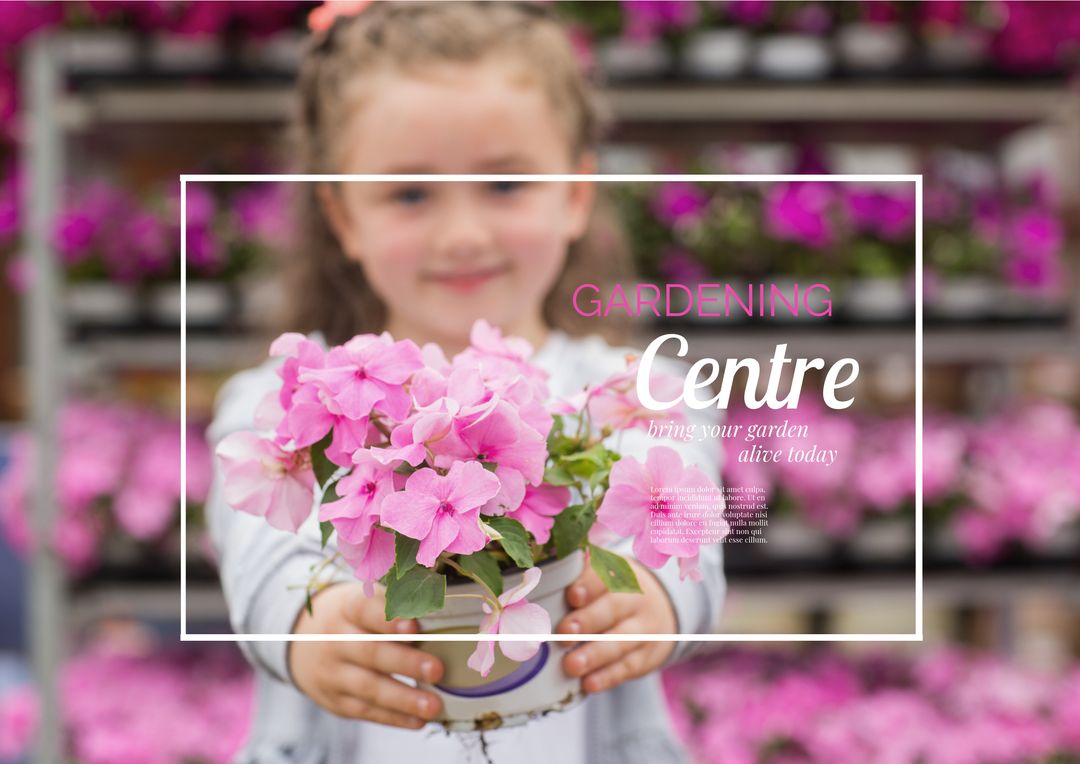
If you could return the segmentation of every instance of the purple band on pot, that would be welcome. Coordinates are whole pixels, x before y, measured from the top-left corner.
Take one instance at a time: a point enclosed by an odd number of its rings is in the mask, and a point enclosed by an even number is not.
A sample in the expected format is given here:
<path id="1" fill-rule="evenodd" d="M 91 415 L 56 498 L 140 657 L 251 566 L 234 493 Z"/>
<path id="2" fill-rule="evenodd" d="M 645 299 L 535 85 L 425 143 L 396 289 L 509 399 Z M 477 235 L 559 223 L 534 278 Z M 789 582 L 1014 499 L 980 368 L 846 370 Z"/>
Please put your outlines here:
<path id="1" fill-rule="evenodd" d="M 486 697 L 510 692 L 526 683 L 536 676 L 546 663 L 549 656 L 549 648 L 547 642 L 541 642 L 539 651 L 530 659 L 522 663 L 511 672 L 493 681 L 476 687 L 460 688 L 455 688 L 444 685 L 434 685 L 439 690 L 453 696 L 472 698 Z"/>

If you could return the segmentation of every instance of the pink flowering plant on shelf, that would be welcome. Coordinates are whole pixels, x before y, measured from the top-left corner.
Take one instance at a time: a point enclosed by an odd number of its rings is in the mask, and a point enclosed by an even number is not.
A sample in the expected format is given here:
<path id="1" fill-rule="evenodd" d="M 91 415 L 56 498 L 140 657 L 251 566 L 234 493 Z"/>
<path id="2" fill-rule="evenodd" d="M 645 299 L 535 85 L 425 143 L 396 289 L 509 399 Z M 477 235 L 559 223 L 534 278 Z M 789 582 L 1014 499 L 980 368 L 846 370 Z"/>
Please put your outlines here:
<path id="1" fill-rule="evenodd" d="M 275 528 L 295 532 L 316 512 L 327 557 L 307 584 L 308 598 L 326 584 L 324 573 L 344 569 L 364 583 L 370 597 L 377 583 L 385 588 L 385 618 L 419 618 L 443 609 L 447 596 L 481 597 L 484 616 L 478 628 L 486 634 L 551 634 L 551 619 L 544 608 L 527 600 L 542 575 L 542 561 L 565 558 L 580 549 L 611 592 L 641 592 L 636 576 L 626 558 L 598 544 L 602 540 L 633 537 L 633 551 L 640 562 L 656 569 L 676 557 L 682 577 L 700 580 L 697 564 L 701 538 L 672 539 L 652 533 L 654 524 L 676 507 L 672 501 L 654 498 L 658 489 L 718 490 L 707 475 L 665 446 L 653 447 L 643 462 L 621 455 L 604 443 L 620 431 L 647 424 L 651 414 L 635 396 L 637 361 L 629 358 L 628 369 L 570 399 L 554 400 L 547 389 L 546 372 L 529 362 L 531 346 L 480 321 L 472 328 L 470 346 L 449 361 L 437 346 L 395 340 L 388 334 L 359 336 L 329 350 L 300 334 L 284 334 L 271 345 L 270 354 L 280 359 L 281 386 L 258 406 L 256 430 L 233 433 L 221 441 L 216 451 L 224 472 L 224 498 L 232 508 L 262 517 Z M 486 676 L 494 659 L 494 641 L 481 640 L 468 665 Z M 505 642 L 499 647 L 510 660 L 525 660 L 538 649 L 538 642 Z M 474 581 L 482 594 L 447 594 L 448 581 Z M 504 589 L 504 571 L 524 572 L 518 585 Z M 671 380 L 655 378 L 654 391 Z"/>

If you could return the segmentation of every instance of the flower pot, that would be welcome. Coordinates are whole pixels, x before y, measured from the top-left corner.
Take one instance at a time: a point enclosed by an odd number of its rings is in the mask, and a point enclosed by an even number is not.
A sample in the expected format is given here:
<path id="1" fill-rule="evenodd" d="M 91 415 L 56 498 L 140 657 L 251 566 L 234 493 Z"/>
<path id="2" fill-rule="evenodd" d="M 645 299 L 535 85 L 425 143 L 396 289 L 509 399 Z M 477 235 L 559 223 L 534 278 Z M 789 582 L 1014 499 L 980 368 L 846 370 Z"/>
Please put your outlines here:
<path id="1" fill-rule="evenodd" d="M 899 26 L 867 23 L 853 23 L 844 26 L 837 32 L 836 45 L 840 61 L 846 70 L 853 74 L 878 76 L 899 70 L 907 56 L 908 42 L 903 30 Z"/>
<path id="2" fill-rule="evenodd" d="M 1022 290 L 1007 284 L 997 284 L 995 288 L 996 295 L 993 300 L 995 317 L 1016 320 L 1045 320 L 1067 315 L 1067 306 L 1062 294 L 1046 293 Z"/>
<path id="3" fill-rule="evenodd" d="M 542 642 L 536 656 L 521 663 L 508 660 L 497 648 L 495 664 L 486 678 L 465 664 L 476 647 L 476 641 L 421 642 L 420 648 L 440 658 L 445 666 L 445 675 L 438 685 L 419 684 L 421 688 L 434 692 L 442 699 L 443 711 L 438 720 L 446 729 L 454 731 L 474 731 L 516 726 L 551 712 L 568 708 L 582 698 L 580 679 L 567 677 L 562 668 L 562 658 L 569 649 L 554 642 Z M 537 586 L 528 597 L 529 601 L 545 608 L 550 615 L 553 628 L 567 614 L 564 591 L 583 571 L 584 554 L 579 551 L 561 560 L 541 563 L 543 574 Z M 426 633 L 478 633 L 483 614 L 481 600 L 473 598 L 453 598 L 448 596 L 444 610 L 419 619 L 420 631 Z M 448 586 L 447 594 L 481 594 L 480 585 L 470 582 Z M 504 575 L 504 591 L 521 583 L 523 572 Z"/>
<path id="4" fill-rule="evenodd" d="M 975 319 L 984 318 L 993 313 L 995 296 L 995 281 L 989 277 L 979 276 L 970 276 L 945 280 L 938 287 L 933 301 L 927 306 L 934 315 L 951 319 Z"/>
<path id="5" fill-rule="evenodd" d="M 853 536 L 851 546 L 853 557 L 870 562 L 893 561 L 913 557 L 915 544 L 914 521 L 906 517 L 882 517 L 862 523 Z"/>
<path id="6" fill-rule="evenodd" d="M 138 316 L 138 299 L 135 289 L 128 285 L 104 281 L 69 284 L 65 291 L 65 307 L 69 320 L 75 324 L 124 325 L 134 324 Z"/>
<path id="7" fill-rule="evenodd" d="M 749 65 L 751 49 L 750 35 L 746 30 L 734 28 L 705 30 L 696 33 L 688 39 L 682 52 L 680 64 L 683 73 L 689 77 L 714 80 L 733 79 L 744 74 Z"/>
<path id="8" fill-rule="evenodd" d="M 306 34 L 292 31 L 282 31 L 266 38 L 243 40 L 241 54 L 245 67 L 254 70 L 294 74 L 299 71 Z"/>
<path id="9" fill-rule="evenodd" d="M 979 70 L 986 64 L 988 43 L 985 36 L 976 32 L 954 31 L 946 34 L 928 36 L 923 40 L 924 52 L 923 57 L 929 69 L 939 73 L 953 75 L 971 73 Z"/>
<path id="10" fill-rule="evenodd" d="M 914 301 L 906 282 L 898 278 L 858 278 L 851 281 L 844 295 L 844 306 L 849 316 L 855 320 L 886 321 L 902 319 L 914 313 Z"/>
<path id="11" fill-rule="evenodd" d="M 830 73 L 833 63 L 832 53 L 825 39 L 814 35 L 797 33 L 767 35 L 759 41 L 754 56 L 754 69 L 757 74 L 765 78 L 786 80 L 815 80 L 824 78 Z"/>
<path id="12" fill-rule="evenodd" d="M 150 60 L 153 67 L 164 72 L 177 73 L 202 72 L 216 70 L 225 64 L 225 53 L 223 45 L 217 37 L 209 36 L 199 37 L 164 34 L 154 37 L 150 49 Z"/>
<path id="13" fill-rule="evenodd" d="M 798 315 L 794 315 L 778 298 L 775 304 L 775 315 L 769 316 L 769 302 L 765 303 L 767 320 L 780 323 L 809 322 L 824 323 L 832 320 L 832 315 L 817 315 L 825 312 L 826 302 L 833 299 L 834 295 L 819 288 L 808 292 L 809 288 L 816 284 L 830 284 L 830 279 L 825 277 L 808 277 L 778 276 L 771 280 L 794 308 L 798 307 Z M 793 299 L 796 283 L 800 289 L 797 302 Z M 766 285 L 766 301 L 770 291 Z M 755 304 L 755 314 L 759 308 Z"/>
<path id="14" fill-rule="evenodd" d="M 227 285 L 216 282 L 188 282 L 187 287 L 187 304 L 186 325 L 211 326 L 225 324 L 231 315 L 232 301 Z M 154 321 L 162 324 L 179 326 L 182 320 L 181 309 L 181 289 L 179 284 L 168 284 L 152 288 L 149 297 L 149 314 Z"/>
<path id="15" fill-rule="evenodd" d="M 272 274 L 260 272 L 243 277 L 239 292 L 239 313 L 240 323 L 246 327 L 266 327 L 272 324 L 273 320 L 278 314 L 287 297 L 285 285 L 281 279 Z"/>
<path id="16" fill-rule="evenodd" d="M 672 66 L 672 54 L 661 40 L 640 41 L 615 38 L 601 43 L 597 50 L 597 59 L 603 72 L 612 80 L 633 80 L 654 79 L 662 77 L 668 73 Z"/>
<path id="17" fill-rule="evenodd" d="M 117 29 L 94 29 L 63 34 L 62 48 L 65 64 L 71 71 L 81 74 L 91 72 L 100 74 L 126 72 L 133 70 L 136 66 L 138 54 L 136 36 L 129 32 Z"/>
<path id="18" fill-rule="evenodd" d="M 765 531 L 766 542 L 763 546 L 767 555 L 772 558 L 780 560 L 791 560 L 824 559 L 828 557 L 831 546 L 830 538 L 822 531 L 808 524 L 799 516 L 780 516 L 768 518 L 768 525 Z"/>

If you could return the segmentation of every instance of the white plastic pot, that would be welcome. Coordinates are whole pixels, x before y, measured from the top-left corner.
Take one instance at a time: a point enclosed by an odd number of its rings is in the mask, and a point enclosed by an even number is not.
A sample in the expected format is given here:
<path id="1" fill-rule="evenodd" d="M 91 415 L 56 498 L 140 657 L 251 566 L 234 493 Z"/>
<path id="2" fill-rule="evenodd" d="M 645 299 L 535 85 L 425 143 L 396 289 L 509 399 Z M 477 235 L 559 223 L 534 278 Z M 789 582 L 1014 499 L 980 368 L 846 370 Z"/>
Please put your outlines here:
<path id="1" fill-rule="evenodd" d="M 836 43 L 840 59 L 845 68 L 854 73 L 878 75 L 896 70 L 902 65 L 908 49 L 908 42 L 903 30 L 900 26 L 859 22 L 846 25 L 837 32 Z"/>
<path id="2" fill-rule="evenodd" d="M 150 50 L 150 59 L 153 66 L 162 71 L 176 73 L 199 72 L 220 68 L 225 63 L 225 52 L 221 41 L 216 37 L 209 36 L 201 37 L 161 34 L 152 39 Z"/>
<path id="3" fill-rule="evenodd" d="M 135 323 L 138 316 L 138 297 L 134 288 L 130 286 L 106 281 L 69 284 L 65 291 L 65 310 L 70 321 L 77 324 L 104 324 L 123 325 Z"/>
<path id="4" fill-rule="evenodd" d="M 976 71 L 986 63 L 988 45 L 987 38 L 980 34 L 955 30 L 946 34 L 930 35 L 924 39 L 924 55 L 927 65 L 934 71 L 951 74 L 958 74 Z"/>
<path id="5" fill-rule="evenodd" d="M 217 282 L 188 282 L 187 287 L 187 304 L 186 321 L 188 325 L 216 325 L 224 323 L 229 317 L 231 308 L 231 299 L 227 286 Z M 151 291 L 149 303 L 150 314 L 154 320 L 162 324 L 179 326 L 182 320 L 181 309 L 181 287 L 177 284 L 168 284 L 156 287 Z"/>
<path id="6" fill-rule="evenodd" d="M 903 318 L 914 311 L 914 296 L 910 291 L 907 281 L 899 278 L 859 278 L 852 280 L 843 297 L 844 307 L 852 318 L 881 321 Z"/>
<path id="7" fill-rule="evenodd" d="M 541 642 L 540 649 L 532 659 L 519 663 L 507 659 L 496 645 L 494 666 L 486 678 L 465 664 L 478 643 L 471 641 L 420 642 L 419 648 L 440 658 L 445 668 L 443 679 L 435 685 L 420 683 L 420 687 L 439 695 L 444 710 L 438 720 L 450 731 L 475 731 L 517 726 L 550 713 L 571 707 L 582 699 L 580 679 L 568 677 L 562 670 L 562 659 L 569 649 L 553 641 Z M 542 575 L 537 586 L 528 596 L 528 601 L 543 606 L 550 615 L 553 629 L 567 613 L 564 590 L 583 572 L 584 554 L 579 551 L 563 559 L 541 564 Z M 444 609 L 435 614 L 418 619 L 421 633 L 477 633 L 484 614 L 480 599 L 448 597 Z M 448 586 L 447 594 L 481 594 L 480 585 L 470 582 Z M 521 583 L 523 572 L 504 576 L 504 591 Z"/>
<path id="8" fill-rule="evenodd" d="M 830 316 L 814 314 L 824 314 L 827 301 L 832 300 L 834 311 L 837 307 L 835 294 L 819 288 L 809 292 L 809 288 L 817 284 L 830 285 L 830 279 L 825 277 L 809 277 L 777 276 L 771 280 L 777 287 L 786 300 L 791 302 L 793 308 L 797 307 L 799 315 L 793 315 L 779 297 L 771 307 L 775 312 L 774 316 L 769 316 L 771 289 L 766 282 L 764 307 L 766 317 L 771 321 L 788 323 L 814 321 L 829 321 Z M 796 283 L 800 289 L 797 302 L 793 298 Z M 754 311 L 756 316 L 760 308 L 759 303 L 755 302 Z M 759 293 L 755 293 L 755 300 L 759 297 Z"/>
<path id="9" fill-rule="evenodd" d="M 80 73 L 91 71 L 98 73 L 108 73 L 127 72 L 135 68 L 137 61 L 137 40 L 135 35 L 130 32 L 118 29 L 96 29 L 65 33 L 62 39 L 62 54 L 66 64 L 72 72 Z"/>
<path id="10" fill-rule="evenodd" d="M 701 30 L 688 39 L 681 55 L 681 68 L 686 75 L 696 78 L 721 80 L 737 78 L 744 74 L 749 65 L 751 49 L 751 41 L 749 33 L 745 30 L 736 28 Z"/>
<path id="11" fill-rule="evenodd" d="M 952 319 L 967 319 L 984 318 L 994 312 L 996 294 L 995 281 L 989 277 L 979 276 L 946 279 L 939 286 L 933 301 L 927 304 L 933 314 Z"/>
<path id="12" fill-rule="evenodd" d="M 754 68 L 758 75 L 767 78 L 785 80 L 812 80 L 823 79 L 830 73 L 833 62 L 833 55 L 826 39 L 814 35 L 798 33 L 768 35 L 759 40 L 755 54 Z"/>
<path id="13" fill-rule="evenodd" d="M 672 54 L 661 40 L 641 41 L 614 38 L 600 43 L 596 52 L 597 60 L 606 76 L 612 80 L 634 80 L 659 78 L 667 74 L 672 67 Z"/>

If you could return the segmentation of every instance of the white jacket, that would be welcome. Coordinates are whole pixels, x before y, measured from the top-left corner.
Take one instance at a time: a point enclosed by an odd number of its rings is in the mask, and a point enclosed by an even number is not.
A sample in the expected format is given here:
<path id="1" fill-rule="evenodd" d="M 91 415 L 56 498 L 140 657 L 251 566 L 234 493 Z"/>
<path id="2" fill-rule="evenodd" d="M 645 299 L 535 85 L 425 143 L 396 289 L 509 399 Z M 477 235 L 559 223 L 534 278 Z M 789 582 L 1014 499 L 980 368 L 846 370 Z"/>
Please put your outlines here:
<path id="1" fill-rule="evenodd" d="M 220 574 L 235 633 L 289 633 L 306 597 L 302 590 L 287 587 L 307 580 L 311 563 L 324 557 L 317 525 L 312 519 L 295 535 L 273 529 L 264 520 L 229 508 L 222 500 L 220 478 L 215 466 L 215 480 L 206 507 L 210 534 L 219 559 Z M 255 717 L 250 741 L 236 761 L 245 764 L 356 764 L 361 737 L 371 724 L 338 718 L 322 709 L 293 687 L 287 668 L 287 642 L 245 642 L 240 647 L 257 670 Z M 587 749 L 584 760 L 592 764 L 682 764 L 687 759 L 670 726 L 657 672 L 585 699 Z M 532 360 L 550 373 L 549 387 L 553 396 L 569 396 L 625 367 L 626 348 L 613 348 L 596 336 L 577 340 L 555 331 Z M 680 581 L 674 559 L 657 572 L 674 605 L 680 634 L 712 633 L 717 627 L 725 593 L 721 544 L 702 549 L 700 566 L 703 582 Z M 275 360 L 235 375 L 221 389 L 209 435 L 212 448 L 228 433 L 253 427 L 255 408 L 266 393 L 280 384 Z M 642 457 L 651 445 L 664 444 L 678 450 L 685 463 L 698 465 L 718 483 L 720 448 L 715 440 L 687 442 L 654 439 L 639 430 L 625 432 L 618 447 L 623 454 Z M 676 643 L 671 662 L 683 658 L 694 648 L 695 642 Z M 715 422 L 715 412 L 697 413 L 700 423 Z M 683 367 L 672 364 L 671 372 L 680 373 Z"/>

